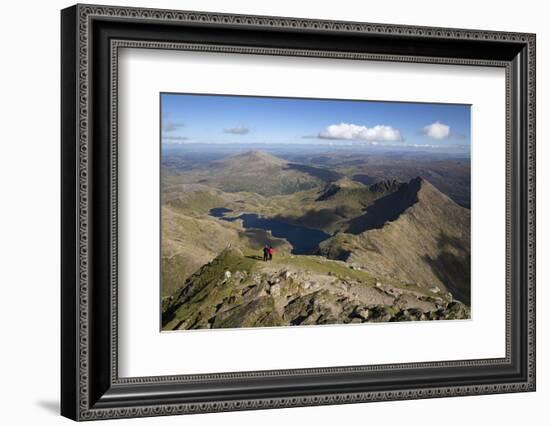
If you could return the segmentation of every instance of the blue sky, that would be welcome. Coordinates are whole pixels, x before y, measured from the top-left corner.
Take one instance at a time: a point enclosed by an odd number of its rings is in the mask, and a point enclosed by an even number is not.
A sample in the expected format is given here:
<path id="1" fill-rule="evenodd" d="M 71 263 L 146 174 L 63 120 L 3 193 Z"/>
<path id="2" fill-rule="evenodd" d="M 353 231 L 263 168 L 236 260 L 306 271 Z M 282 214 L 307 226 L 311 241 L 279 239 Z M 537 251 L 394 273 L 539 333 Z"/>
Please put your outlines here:
<path id="1" fill-rule="evenodd" d="M 358 144 L 392 146 L 448 148 L 459 146 L 470 147 L 470 105 L 330 100 L 212 95 L 161 94 L 161 127 L 162 143 L 240 143 L 293 144 Z"/>

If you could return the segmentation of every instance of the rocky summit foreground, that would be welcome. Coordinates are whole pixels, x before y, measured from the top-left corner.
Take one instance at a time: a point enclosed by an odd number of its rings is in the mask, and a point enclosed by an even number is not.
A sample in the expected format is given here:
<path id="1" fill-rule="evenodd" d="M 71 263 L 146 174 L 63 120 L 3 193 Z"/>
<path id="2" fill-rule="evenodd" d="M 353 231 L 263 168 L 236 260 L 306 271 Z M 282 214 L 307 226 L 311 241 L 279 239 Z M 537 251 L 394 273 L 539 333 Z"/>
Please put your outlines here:
<path id="1" fill-rule="evenodd" d="M 184 286 L 173 295 L 163 299 L 163 330 L 285 326 L 423 320 L 466 319 L 470 316 L 470 308 L 458 301 L 454 301 L 451 294 L 443 292 L 437 287 L 426 288 L 387 279 L 379 281 L 365 271 L 342 262 L 328 259 L 318 256 L 284 256 L 267 262 L 244 256 L 240 250 L 228 248 L 189 278 Z"/>

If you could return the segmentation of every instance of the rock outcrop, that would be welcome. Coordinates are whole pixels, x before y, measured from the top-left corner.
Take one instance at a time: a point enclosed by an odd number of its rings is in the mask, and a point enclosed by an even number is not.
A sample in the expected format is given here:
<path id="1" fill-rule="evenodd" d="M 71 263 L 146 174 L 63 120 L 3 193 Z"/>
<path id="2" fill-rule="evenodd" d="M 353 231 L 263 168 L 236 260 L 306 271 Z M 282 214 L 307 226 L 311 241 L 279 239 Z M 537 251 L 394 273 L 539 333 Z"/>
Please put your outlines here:
<path id="1" fill-rule="evenodd" d="M 349 221 L 348 232 L 342 232 L 321 243 L 319 253 L 329 258 L 341 260 L 358 265 L 375 276 L 396 278 L 405 282 L 416 283 L 425 288 L 437 288 L 442 292 L 451 292 L 455 298 L 468 305 L 470 304 L 470 211 L 458 205 L 424 179 L 418 178 L 412 180 L 397 191 L 375 201 L 362 216 Z"/>
<path id="2" fill-rule="evenodd" d="M 372 322 L 462 319 L 470 318 L 470 310 L 466 305 L 454 300 L 450 294 L 434 293 L 417 285 L 408 285 L 395 281 L 385 280 L 381 282 L 360 268 L 351 268 L 348 264 L 315 256 L 298 256 L 273 262 L 255 261 L 244 256 L 237 249 L 225 249 L 219 256 L 188 279 L 180 290 L 163 307 L 163 329 L 170 330 L 206 328 L 228 328 L 336 324 Z"/>

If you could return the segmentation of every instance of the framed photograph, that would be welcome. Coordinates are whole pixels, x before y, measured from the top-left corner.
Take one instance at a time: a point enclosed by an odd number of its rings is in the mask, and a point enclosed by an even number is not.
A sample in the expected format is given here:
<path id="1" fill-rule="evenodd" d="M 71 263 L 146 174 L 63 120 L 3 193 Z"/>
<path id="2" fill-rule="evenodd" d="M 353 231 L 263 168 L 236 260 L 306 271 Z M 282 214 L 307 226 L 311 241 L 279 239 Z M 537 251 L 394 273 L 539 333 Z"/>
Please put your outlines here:
<path id="1" fill-rule="evenodd" d="M 73 420 L 84 420 L 535 391 L 535 38 L 533 34 L 86 5 L 77 5 L 61 11 L 62 85 L 62 341 L 61 412 Z"/>

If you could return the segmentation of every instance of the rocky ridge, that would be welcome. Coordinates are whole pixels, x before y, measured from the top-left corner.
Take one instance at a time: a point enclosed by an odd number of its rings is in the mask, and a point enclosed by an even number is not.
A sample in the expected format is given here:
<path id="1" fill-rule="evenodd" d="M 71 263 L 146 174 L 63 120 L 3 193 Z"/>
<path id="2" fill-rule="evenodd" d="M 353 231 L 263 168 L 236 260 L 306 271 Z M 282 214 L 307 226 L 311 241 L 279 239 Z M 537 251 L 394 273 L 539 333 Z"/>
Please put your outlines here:
<path id="1" fill-rule="evenodd" d="M 207 328 L 223 328 L 335 324 L 428 320 L 461 319 L 469 318 L 470 310 L 466 305 L 453 299 L 451 294 L 442 292 L 438 287 L 428 288 L 386 280 L 378 281 L 359 267 L 315 256 L 296 256 L 280 262 L 259 262 L 246 257 L 237 249 L 228 248 L 189 278 L 174 295 L 163 299 L 163 329 L 168 330 Z"/>
<path id="2" fill-rule="evenodd" d="M 458 205 L 431 185 L 428 181 L 416 177 L 395 192 L 376 201 L 367 209 L 365 214 L 349 221 L 348 232 L 342 232 L 321 243 L 319 253 L 326 257 L 358 265 L 378 277 L 391 277 L 407 282 L 413 282 L 423 287 L 437 287 L 443 292 L 450 292 L 459 300 L 469 305 L 470 299 L 470 211 Z"/>

